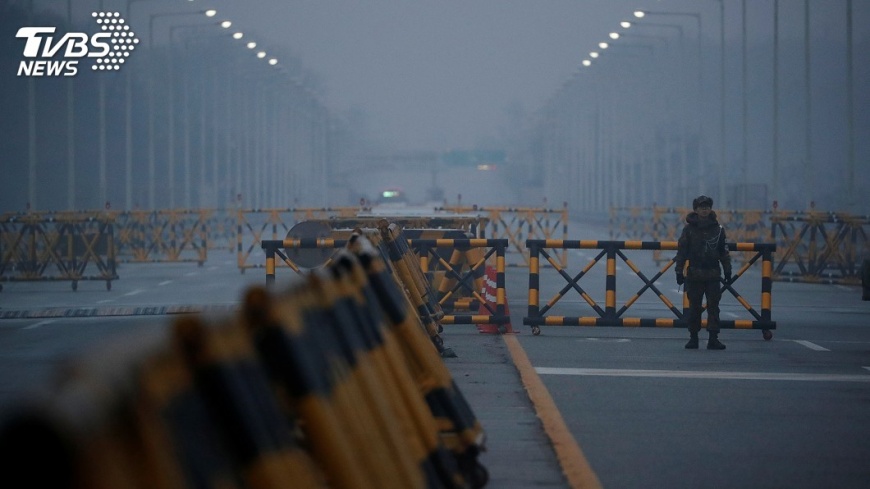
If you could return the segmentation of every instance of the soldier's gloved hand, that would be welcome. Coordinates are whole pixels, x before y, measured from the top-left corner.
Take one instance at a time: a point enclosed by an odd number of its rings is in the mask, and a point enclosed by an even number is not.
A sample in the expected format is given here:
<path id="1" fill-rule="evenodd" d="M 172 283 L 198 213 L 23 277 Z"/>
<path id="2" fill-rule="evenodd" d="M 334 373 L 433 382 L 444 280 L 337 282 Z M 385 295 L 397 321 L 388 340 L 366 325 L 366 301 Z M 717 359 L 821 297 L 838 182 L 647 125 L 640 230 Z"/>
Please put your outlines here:
<path id="1" fill-rule="evenodd" d="M 682 273 L 677 273 L 676 276 L 676 283 L 681 286 L 682 285 L 684 284 L 684 277 Z"/>
<path id="2" fill-rule="evenodd" d="M 723 273 L 724 273 L 724 282 L 727 286 L 728 285 L 732 284 L 734 280 L 734 277 L 733 277 L 730 269 L 726 269 Z"/>

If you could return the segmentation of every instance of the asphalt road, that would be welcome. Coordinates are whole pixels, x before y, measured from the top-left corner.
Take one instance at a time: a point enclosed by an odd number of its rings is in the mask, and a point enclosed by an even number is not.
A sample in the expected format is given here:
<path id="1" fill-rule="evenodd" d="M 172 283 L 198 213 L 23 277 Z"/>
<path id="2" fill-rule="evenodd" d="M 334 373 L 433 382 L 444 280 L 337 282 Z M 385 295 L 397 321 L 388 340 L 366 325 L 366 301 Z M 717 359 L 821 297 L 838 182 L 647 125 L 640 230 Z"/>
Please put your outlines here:
<path id="1" fill-rule="evenodd" d="M 773 318 L 778 324 L 771 341 L 764 341 L 759 330 L 724 330 L 720 338 L 729 346 L 726 351 L 684 350 L 685 330 L 667 328 L 545 327 L 537 337 L 522 322 L 528 294 L 527 270 L 515 267 L 508 271 L 508 294 L 516 336 L 557 406 L 562 418 L 605 488 L 663 487 L 862 488 L 870 486 L 870 302 L 862 302 L 858 287 L 774 283 Z M 98 351 L 100 343 L 141 329 L 167 327 L 168 316 L 151 314 L 161 307 L 197 305 L 220 311 L 234 308 L 248 284 L 264 282 L 264 272 L 252 269 L 240 275 L 232 255 L 219 253 L 201 267 L 193 263 L 165 264 L 123 264 L 110 292 L 103 282 L 81 282 L 74 293 L 67 283 L 5 283 L 0 296 L 0 314 L 26 310 L 31 317 L 0 320 L 0 410 L 20 399 L 26 393 L 45 384 L 65 358 Z M 492 488 L 567 487 L 553 451 L 507 353 L 502 337 L 478 334 L 472 325 L 446 326 L 444 340 L 460 357 L 446 361 L 489 434 L 489 450 L 482 460 L 490 471 Z M 649 292 L 630 308 L 631 316 L 668 317 L 666 308 Z M 641 284 L 621 262 L 617 267 L 618 305 L 635 293 Z M 603 264 L 599 263 L 580 282 L 596 302 L 604 302 Z M 553 309 L 553 314 L 590 315 L 593 310 L 576 294 L 567 294 Z M 552 268 L 541 272 L 541 299 L 543 304 L 566 283 Z M 760 276 L 752 269 L 738 281 L 740 291 L 757 308 Z M 748 318 L 741 305 L 733 297 L 723 300 L 723 317 Z M 572 253 L 568 267 L 573 277 L 595 254 L 587 251 Z M 677 304 L 680 296 L 670 270 L 657 284 Z M 647 256 L 630 256 L 649 275 L 660 269 Z M 289 269 L 279 269 L 278 282 L 293 280 Z M 85 317 L 64 317 L 60 311 L 76 311 Z"/>

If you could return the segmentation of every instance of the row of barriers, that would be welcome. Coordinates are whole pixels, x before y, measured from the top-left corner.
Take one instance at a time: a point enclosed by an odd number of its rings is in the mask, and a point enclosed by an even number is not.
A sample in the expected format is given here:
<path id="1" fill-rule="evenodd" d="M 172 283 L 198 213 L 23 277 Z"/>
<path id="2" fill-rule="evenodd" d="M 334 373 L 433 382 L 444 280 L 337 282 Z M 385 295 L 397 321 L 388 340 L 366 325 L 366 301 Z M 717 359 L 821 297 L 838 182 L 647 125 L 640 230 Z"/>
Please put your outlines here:
<path id="1" fill-rule="evenodd" d="M 682 311 L 678 309 L 658 287 L 655 282 L 675 263 L 672 258 L 651 277 L 647 277 L 626 255 L 622 250 L 677 250 L 677 242 L 553 240 L 531 240 L 527 243 L 532 257 L 529 273 L 528 311 L 523 323 L 531 326 L 533 334 L 540 334 L 540 325 L 615 326 L 642 327 L 686 327 L 689 307 L 687 296 L 683 294 Z M 729 243 L 729 247 L 737 251 L 753 253 L 753 257 L 744 263 L 737 271 L 733 281 L 722 285 L 722 292 L 729 292 L 751 315 L 753 319 L 735 320 L 720 320 L 720 328 L 761 329 L 766 340 L 773 338 L 770 330 L 777 328 L 771 317 L 772 291 L 772 256 L 777 246 L 773 244 L 739 243 Z M 559 266 L 546 250 L 591 249 L 601 251 L 580 272 L 573 276 Z M 733 286 L 758 259 L 761 259 L 761 312 L 757 311 Z M 653 292 L 674 317 L 668 318 L 653 318 L 625 317 L 625 313 L 647 291 Z M 551 263 L 566 283 L 544 306 L 540 307 L 540 256 Z M 605 300 L 602 308 L 578 283 L 603 257 L 606 263 Z M 572 289 L 594 310 L 595 316 L 547 316 L 548 312 Z M 643 284 L 617 311 L 617 258 L 621 259 Z"/>
<path id="2" fill-rule="evenodd" d="M 146 210 L 118 211 L 113 210 L 10 213 L 0 214 L 0 245 L 6 245 L 0 263 L 0 276 L 4 280 L 71 280 L 74 286 L 80 280 L 88 280 L 89 276 L 65 271 L 60 263 L 71 263 L 73 256 L 67 256 L 62 259 L 49 253 L 34 251 L 27 256 L 28 250 L 11 251 L 20 242 L 26 226 L 42 226 L 50 236 L 52 223 L 63 222 L 98 222 L 111 223 L 111 238 L 106 240 L 112 246 L 97 254 L 114 263 L 176 262 L 194 262 L 201 266 L 208 260 L 209 252 L 224 249 L 236 254 L 237 266 L 243 274 L 248 268 L 262 268 L 261 243 L 264 239 L 284 239 L 296 224 L 313 220 L 328 221 L 331 228 L 350 227 L 349 222 L 382 219 L 371 208 L 355 207 L 330 208 L 289 208 L 216 210 L 212 209 Z M 406 228 L 457 229 L 469 232 L 476 238 L 508 239 L 509 246 L 506 251 L 506 266 L 528 266 L 529 254 L 525 246 L 525 239 L 567 238 L 568 213 L 565 205 L 562 209 L 497 207 L 493 208 L 464 207 L 460 208 L 438 208 L 425 215 L 392 216 L 392 220 Z M 63 268 L 58 273 L 40 272 L 55 266 Z M 567 266 L 567 253 L 559 257 L 560 266 Z M 113 271 L 97 277 L 104 279 L 114 275 Z M 100 262 L 89 257 L 90 263 Z"/>
<path id="3" fill-rule="evenodd" d="M 677 242 L 569 240 L 543 240 L 527 240 L 525 244 L 530 254 L 527 315 L 523 319 L 523 323 L 530 326 L 533 334 L 540 334 L 542 326 L 569 326 L 687 327 L 688 299 L 683 292 L 681 309 L 672 302 L 656 283 L 675 263 L 672 256 L 654 273 L 648 276 L 625 254 L 625 249 L 656 252 L 677 250 Z M 410 300 L 420 309 L 437 288 L 437 307 L 449 311 L 447 304 L 454 294 L 464 290 L 490 314 L 474 315 L 455 315 L 447 313 L 440 320 L 440 324 L 472 323 L 477 324 L 505 324 L 510 322 L 506 293 L 505 269 L 503 255 L 508 240 L 482 239 L 407 239 L 408 250 L 390 249 L 388 240 L 384 240 L 385 248 L 382 252 L 394 261 L 402 256 L 405 273 L 412 269 L 428 271 L 431 256 L 448 270 L 447 276 L 453 279 L 448 287 L 436 287 L 429 275 L 429 287 L 420 284 L 420 278 L 397 277 L 401 282 L 417 284 L 409 289 Z M 773 258 L 778 246 L 772 243 L 729 242 L 729 247 L 738 253 L 748 255 L 736 272 L 734 281 L 722 284 L 721 292 L 730 294 L 749 315 L 746 319 L 720 319 L 721 328 L 750 329 L 762 330 L 763 339 L 770 340 L 777 323 L 772 320 L 772 292 Z M 334 249 L 346 245 L 346 239 L 313 238 L 308 240 L 286 240 L 264 241 L 262 245 L 267 255 L 267 281 L 274 281 L 275 255 L 286 261 L 289 267 L 300 271 L 287 256 L 292 250 L 303 248 Z M 617 258 L 625 263 L 640 282 L 638 290 L 619 307 L 617 303 Z M 602 259 L 606 264 L 605 288 L 603 305 L 594 300 L 580 282 Z M 656 295 L 670 317 L 627 317 L 626 313 L 647 292 Z M 598 250 L 598 254 L 578 273 L 572 275 L 559 261 L 555 255 L 574 249 Z M 541 280 L 542 258 L 567 283 L 541 307 Z M 756 309 L 736 287 L 737 279 L 746 284 L 745 274 L 756 264 L 760 264 L 760 306 Z M 592 315 L 552 315 L 553 307 L 573 290 L 592 311 Z M 480 271 L 487 261 L 493 262 L 496 273 L 495 304 L 480 295 L 482 290 Z M 368 230 L 376 242 L 387 227 L 385 220 L 379 230 Z M 453 259 L 459 254 L 477 249 L 481 252 L 463 260 Z M 398 242 L 397 226 L 389 225 L 393 246 Z M 449 263 L 437 252 L 447 250 L 452 259 Z M 454 263 L 462 262 L 467 269 L 458 268 Z"/>
<path id="4" fill-rule="evenodd" d="M 78 281 L 97 280 L 106 282 L 106 288 L 110 290 L 112 282 L 118 278 L 116 270 L 114 222 L 111 217 L 62 216 L 47 218 L 36 215 L 6 216 L 0 220 L 0 282 L 37 281 L 69 281 L 73 290 L 77 289 Z"/>
<path id="5" fill-rule="evenodd" d="M 442 324 L 492 324 L 501 325 L 511 322 L 507 311 L 505 285 L 505 251 L 509 243 L 505 239 L 459 238 L 424 239 L 409 237 L 422 235 L 421 230 L 404 230 L 397 224 L 381 219 L 375 228 L 357 228 L 353 230 L 332 230 L 329 237 L 305 238 L 290 238 L 282 240 L 263 240 L 261 245 L 266 255 L 266 280 L 268 284 L 274 283 L 278 259 L 300 275 L 304 270 L 290 258 L 298 249 L 327 250 L 324 260 L 328 265 L 335 250 L 345 247 L 353 233 L 363 233 L 382 253 L 397 281 L 403 285 L 409 300 L 416 310 L 434 343 L 444 353 L 443 342 L 439 335 Z M 481 296 L 485 266 L 491 260 L 496 270 L 496 301 L 492 303 Z M 482 308 L 479 314 L 459 314 L 454 299 L 458 296 L 475 299 Z M 439 278 L 432 271 L 442 266 Z M 447 249 L 447 260 L 441 253 Z"/>
<path id="6" fill-rule="evenodd" d="M 485 432 L 424 332 L 423 325 L 391 272 L 380 251 L 361 234 L 354 234 L 329 265 L 295 280 L 284 289 L 253 287 L 246 292 L 241 310 L 231 316 L 215 317 L 188 315 L 173 320 L 170 328 L 149 328 L 146 332 L 124 338 L 71 362 L 46 394 L 9 408 L 0 422 L 0 471 L 8 481 L 26 481 L 34 487 L 143 488 L 243 487 L 262 489 L 285 487 L 316 488 L 481 488 L 489 478 L 478 458 L 485 445 Z"/>
<path id="7" fill-rule="evenodd" d="M 870 258 L 870 216 L 816 211 L 798 212 L 786 211 L 730 210 L 717 210 L 718 221 L 726 228 L 729 240 L 760 243 L 776 243 L 775 266 L 772 272 L 772 280 L 783 281 L 858 285 L 861 281 L 860 273 L 862 261 Z M 648 208 L 611 208 L 611 239 L 620 239 L 660 241 L 677 240 L 684 224 L 684 218 L 692 210 L 685 208 L 652 207 Z M 738 255 L 737 259 L 747 259 L 752 255 Z M 657 260 L 664 261 L 664 257 L 656 255 Z"/>

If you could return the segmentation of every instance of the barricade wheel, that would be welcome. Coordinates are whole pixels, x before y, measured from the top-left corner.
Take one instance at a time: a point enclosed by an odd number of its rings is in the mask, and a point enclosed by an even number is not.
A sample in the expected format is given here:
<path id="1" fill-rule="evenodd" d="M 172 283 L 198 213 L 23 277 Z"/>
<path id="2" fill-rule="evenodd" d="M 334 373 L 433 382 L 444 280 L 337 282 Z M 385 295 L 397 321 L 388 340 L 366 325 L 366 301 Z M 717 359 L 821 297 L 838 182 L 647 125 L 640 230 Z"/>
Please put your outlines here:
<path id="1" fill-rule="evenodd" d="M 769 330 L 763 330 L 763 337 L 765 341 L 768 341 L 772 339 L 773 335 L 771 331 Z"/>
<path id="2" fill-rule="evenodd" d="M 541 331 L 539 326 L 535 325 L 537 326 L 532 326 L 532 334 L 536 336 L 540 334 Z"/>

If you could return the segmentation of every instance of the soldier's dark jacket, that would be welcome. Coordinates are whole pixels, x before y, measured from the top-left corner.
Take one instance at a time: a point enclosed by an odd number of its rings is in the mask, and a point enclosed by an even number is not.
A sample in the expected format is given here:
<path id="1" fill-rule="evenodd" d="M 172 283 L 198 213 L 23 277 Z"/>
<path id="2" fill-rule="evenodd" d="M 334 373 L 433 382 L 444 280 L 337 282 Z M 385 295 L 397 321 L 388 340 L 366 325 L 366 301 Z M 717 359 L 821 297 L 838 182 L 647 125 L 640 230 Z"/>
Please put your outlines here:
<path id="1" fill-rule="evenodd" d="M 688 259 L 689 267 L 685 276 L 687 280 L 718 280 L 720 276 L 720 261 L 727 277 L 731 275 L 731 264 L 729 251 L 726 241 L 726 234 L 724 228 L 718 223 L 716 213 L 712 211 L 707 219 L 701 219 L 697 212 L 690 212 L 685 219 L 687 224 L 683 229 L 682 233 L 678 241 L 678 249 L 675 261 L 677 274 L 681 273 Z"/>

